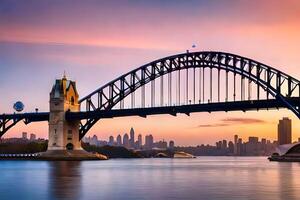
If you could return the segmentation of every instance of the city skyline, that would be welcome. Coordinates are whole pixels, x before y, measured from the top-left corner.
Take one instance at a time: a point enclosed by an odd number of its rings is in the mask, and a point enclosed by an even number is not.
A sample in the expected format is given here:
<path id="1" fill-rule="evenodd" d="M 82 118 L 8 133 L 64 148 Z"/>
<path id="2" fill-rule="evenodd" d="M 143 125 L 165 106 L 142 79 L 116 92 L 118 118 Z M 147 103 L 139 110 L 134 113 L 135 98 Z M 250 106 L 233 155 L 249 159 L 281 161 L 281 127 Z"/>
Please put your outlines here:
<path id="1" fill-rule="evenodd" d="M 248 136 L 248 139 L 246 140 L 241 139 L 238 135 L 234 135 L 230 140 L 221 139 L 218 141 L 216 141 L 214 145 L 206 144 L 200 144 L 193 146 L 185 146 L 177 145 L 175 141 L 171 140 L 169 141 L 156 139 L 150 134 L 143 135 L 138 133 L 138 137 L 135 142 L 131 143 L 130 140 L 135 137 L 134 129 L 132 127 L 129 132 L 133 132 L 133 137 L 129 137 L 126 132 L 122 135 L 118 133 L 117 137 L 111 136 L 106 140 L 99 140 L 97 136 L 95 135 L 91 137 L 84 137 L 82 141 L 87 144 L 94 146 L 100 147 L 105 146 L 115 146 L 124 147 L 130 150 L 140 151 L 159 150 L 184 151 L 197 156 L 265 156 L 270 155 L 275 151 L 279 144 L 278 141 L 272 141 L 267 138 L 260 138 L 252 136 Z M 19 138 L 4 138 L 0 139 L 0 143 L 20 144 L 24 144 L 32 142 L 42 143 L 47 141 L 41 137 L 37 139 L 35 134 L 31 133 L 29 138 L 27 132 L 22 132 Z M 298 143 L 300 142 L 300 138 L 298 138 L 298 141 L 294 141 L 293 143 L 297 142 Z M 144 141 L 141 139 L 144 135 Z"/>
<path id="2" fill-rule="evenodd" d="M 157 139 L 159 140 L 154 139 L 153 135 L 151 134 L 147 134 L 143 135 L 140 133 L 135 141 L 134 137 L 135 139 L 135 133 L 133 128 L 131 128 L 130 131 L 130 137 L 126 132 L 123 134 L 119 134 L 115 137 L 111 135 L 106 141 L 106 139 L 100 140 L 96 135 L 85 137 L 84 137 L 82 141 L 91 145 L 99 146 L 103 146 L 107 145 L 112 146 L 122 146 L 128 149 L 143 150 L 150 150 L 153 148 L 170 148 L 174 147 L 175 143 L 173 140 L 167 141 L 163 139 Z M 144 135 L 144 140 L 143 138 Z"/>
<path id="3" fill-rule="evenodd" d="M 261 9 L 257 10 L 255 1 L 244 3 L 234 2 L 186 2 L 165 4 L 157 1 L 125 4 L 120 2 L 121 7 L 116 7 L 114 2 L 97 3 L 91 2 L 84 4 L 78 1 L 70 7 L 71 2 L 66 1 L 58 6 L 45 1 L 31 6 L 23 2 L 3 1 L 0 14 L 0 52 L 2 72 L 0 76 L 0 93 L 6 97 L 1 100 L 0 113 L 9 113 L 13 111 L 12 106 L 18 99 L 24 102 L 26 112 L 33 111 L 37 108 L 41 111 L 48 111 L 49 94 L 54 78 L 60 78 L 65 70 L 68 76 L 77 81 L 80 98 L 112 79 L 130 70 L 156 59 L 172 54 L 184 52 L 196 43 L 195 51 L 208 50 L 220 50 L 240 54 L 275 67 L 296 77 L 300 77 L 300 73 L 297 69 L 298 50 L 300 42 L 299 36 L 299 2 L 294 1 L 282 2 L 277 2 L 270 5 L 265 1 L 259 1 Z M 102 120 L 91 129 L 88 135 L 96 134 L 102 138 L 107 138 L 111 134 L 134 126 L 138 132 L 155 132 L 159 137 L 168 139 L 172 138 L 184 145 L 194 145 L 200 141 L 206 143 L 213 144 L 217 138 L 230 138 L 232 134 L 239 134 L 244 140 L 249 135 L 277 139 L 277 121 L 283 117 L 288 117 L 293 120 L 293 142 L 299 137 L 300 122 L 291 111 L 284 109 L 278 111 L 240 112 L 201 113 L 193 114 L 189 117 L 184 115 L 179 115 L 175 118 L 167 115 L 157 116 L 151 116 L 147 118 L 131 117 Z M 19 124 L 6 133 L 5 137 L 17 136 L 21 131 L 34 132 L 40 137 L 46 137 L 48 132 L 47 123 L 42 122 L 27 125 Z M 86 9 L 93 17 L 78 17 L 76 13 L 85 13 Z M 105 15 L 112 10 L 121 13 L 117 16 Z M 182 27 L 181 32 L 177 32 L 173 25 Z M 122 23 L 129 27 L 124 31 Z M 284 57 L 281 52 L 289 52 Z M 250 15 L 255 10 L 256 16 Z M 37 18 L 36 12 L 42 15 Z M 17 82 L 13 77 L 19 77 Z M 264 10 L 271 11 L 266 14 Z M 290 6 L 296 9 L 290 10 Z M 212 8 L 212 12 L 206 12 Z M 213 26 L 217 22 L 218 27 Z M 33 102 L 31 96 L 35 97 Z M 192 18 L 198 20 L 188 20 Z M 128 121 L 132 122 L 129 126 Z"/>
<path id="4" fill-rule="evenodd" d="M 128 145 L 129 143 L 131 138 L 126 131 L 123 131 L 123 133 L 117 133 L 113 135 L 111 135 L 107 138 L 102 138 L 97 135 L 89 136 L 84 136 L 83 141 L 88 140 L 86 139 L 90 140 L 94 137 L 96 137 L 96 140 L 100 142 L 106 142 L 102 144 L 105 145 L 112 145 L 123 146 L 124 144 L 124 136 L 128 138 Z M 239 142 L 237 141 L 240 140 L 240 142 L 245 142 L 248 138 L 248 142 L 253 139 L 259 139 L 259 137 L 257 137 L 250 135 L 245 136 L 246 139 L 244 139 L 238 135 L 234 135 L 234 137 L 232 137 L 228 140 L 224 138 L 216 138 L 215 142 L 211 144 L 207 143 L 199 143 L 194 146 L 207 145 L 212 145 L 212 147 L 215 143 L 216 148 L 218 145 L 223 146 L 224 146 L 224 141 L 227 142 L 225 146 L 229 146 L 230 141 L 231 142 L 235 145 Z M 152 133 L 147 134 L 139 133 L 138 133 L 137 137 L 135 137 L 135 132 L 133 127 L 131 127 L 129 133 L 133 131 L 134 133 L 134 138 L 136 138 L 135 142 L 135 143 L 139 142 L 142 146 L 146 144 L 146 137 L 149 136 L 153 137 L 153 142 L 166 141 L 168 141 L 163 138 L 159 138 L 155 141 Z M 22 132 L 20 136 L 22 136 L 19 138 L 33 140 L 37 139 L 36 134 L 32 133 L 31 132 L 29 136 L 27 132 Z M 273 140 L 269 139 L 271 138 L 261 137 L 261 140 L 265 140 L 265 142 L 270 143 L 276 143 L 278 146 L 280 143 L 279 128 L 278 130 L 277 139 Z M 296 139 L 298 140 L 294 140 L 284 144 L 294 143 L 296 142 L 300 142 L 300 137 Z M 284 118 L 280 120 L 279 121 L 278 125 L 280 124 L 282 120 L 291 120 L 288 118 Z M 3 139 L 10 139 L 10 137 L 3 137 Z M 291 133 L 290 132 L 290 136 L 286 136 L 286 135 L 283 137 L 289 137 L 293 134 Z M 38 138 L 41 139 L 48 139 L 46 138 Z M 170 139 L 169 141 L 175 142 L 174 141 Z M 190 146 L 192 145 L 188 145 L 186 146 Z M 286 138 L 285 141 L 287 141 Z M 143 138 L 144 135 L 144 140 Z M 177 145 L 180 146 L 182 145 Z"/>

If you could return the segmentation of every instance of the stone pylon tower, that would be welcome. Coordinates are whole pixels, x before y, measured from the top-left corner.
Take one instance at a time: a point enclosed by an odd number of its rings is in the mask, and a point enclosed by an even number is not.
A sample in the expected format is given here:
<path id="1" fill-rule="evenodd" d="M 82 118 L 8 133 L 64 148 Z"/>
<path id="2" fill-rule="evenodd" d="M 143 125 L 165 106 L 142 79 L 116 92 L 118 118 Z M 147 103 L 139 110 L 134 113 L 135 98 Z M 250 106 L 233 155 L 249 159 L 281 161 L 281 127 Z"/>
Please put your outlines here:
<path id="1" fill-rule="evenodd" d="M 50 106 L 49 129 L 49 134 L 48 151 L 55 150 L 82 150 L 81 146 L 81 142 L 79 140 L 79 121 L 66 121 L 65 116 L 66 111 L 71 111 L 76 112 L 80 111 L 80 105 L 78 101 L 79 96 L 76 89 L 76 83 L 67 79 L 65 75 L 62 79 L 57 79 L 51 91 L 50 96 Z"/>

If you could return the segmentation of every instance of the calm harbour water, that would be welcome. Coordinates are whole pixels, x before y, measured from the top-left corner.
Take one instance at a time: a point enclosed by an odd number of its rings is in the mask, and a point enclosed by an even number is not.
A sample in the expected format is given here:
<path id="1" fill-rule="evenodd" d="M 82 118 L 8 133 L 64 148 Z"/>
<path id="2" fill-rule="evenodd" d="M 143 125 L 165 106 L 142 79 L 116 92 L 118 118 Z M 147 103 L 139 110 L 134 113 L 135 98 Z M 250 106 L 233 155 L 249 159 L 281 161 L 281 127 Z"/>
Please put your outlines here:
<path id="1" fill-rule="evenodd" d="M 60 162 L 32 161 L 0 161 L 0 199 L 88 199 L 185 199 L 226 199 L 230 200 L 241 199 L 268 199 L 272 200 L 281 199 L 300 199 L 300 163 L 285 163 L 269 162 L 265 157 L 200 157 L 196 159 L 118 159 L 106 161 Z"/>

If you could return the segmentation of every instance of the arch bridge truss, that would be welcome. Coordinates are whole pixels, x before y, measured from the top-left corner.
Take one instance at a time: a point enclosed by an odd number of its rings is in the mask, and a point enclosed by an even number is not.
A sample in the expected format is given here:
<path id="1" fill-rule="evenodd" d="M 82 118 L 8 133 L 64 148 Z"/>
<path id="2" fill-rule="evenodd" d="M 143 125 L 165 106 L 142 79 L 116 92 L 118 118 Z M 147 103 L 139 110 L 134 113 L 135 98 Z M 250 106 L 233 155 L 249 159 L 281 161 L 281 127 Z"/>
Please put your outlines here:
<path id="1" fill-rule="evenodd" d="M 136 91 L 140 88 L 139 97 L 139 107 L 143 108 L 147 107 L 145 102 L 148 100 L 151 108 L 156 107 L 158 102 L 160 106 L 164 106 L 167 99 L 167 106 L 175 106 L 195 104 L 209 104 L 213 106 L 212 102 L 224 102 L 251 101 L 256 102 L 261 100 L 264 93 L 265 107 L 268 108 L 268 104 L 273 105 L 274 99 L 281 107 L 285 107 L 291 110 L 300 118 L 299 108 L 300 86 L 298 80 L 281 71 L 251 59 L 228 53 L 220 52 L 202 51 L 204 52 L 193 52 L 176 55 L 157 60 L 135 69 L 127 73 L 108 83 L 80 100 L 82 107 L 86 111 L 91 113 L 111 110 L 118 105 L 119 109 L 124 109 L 124 100 L 126 96 L 131 96 L 130 100 L 131 108 L 136 107 Z M 80 132 L 82 136 L 102 117 L 93 115 L 93 117 L 87 119 L 85 123 L 80 125 Z M 255 97 L 253 97 L 252 82 L 256 85 Z M 148 83 L 150 91 L 146 92 L 146 86 Z M 224 103 L 224 111 L 228 111 L 226 107 Z M 231 91 L 232 99 L 229 97 Z M 239 84 L 237 82 L 239 77 Z M 167 92 L 167 98 L 165 97 Z M 149 98 L 147 99 L 147 93 Z"/>

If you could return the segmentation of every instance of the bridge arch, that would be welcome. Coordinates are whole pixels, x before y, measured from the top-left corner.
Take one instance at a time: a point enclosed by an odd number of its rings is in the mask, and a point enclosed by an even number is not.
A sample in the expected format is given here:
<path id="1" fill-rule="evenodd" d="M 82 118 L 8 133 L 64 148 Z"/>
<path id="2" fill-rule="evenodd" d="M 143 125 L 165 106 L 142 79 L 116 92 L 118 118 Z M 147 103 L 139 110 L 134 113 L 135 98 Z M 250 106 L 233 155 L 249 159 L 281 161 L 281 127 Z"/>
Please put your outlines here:
<path id="1" fill-rule="evenodd" d="M 198 52 L 185 53 L 167 57 L 151 62 L 133 70 L 117 78 L 101 87 L 83 98 L 79 101 L 86 111 L 105 110 L 110 110 L 119 103 L 122 107 L 122 102 L 124 98 L 136 91 L 138 89 L 143 87 L 152 81 L 164 75 L 177 71 L 187 70 L 193 68 L 203 68 L 203 73 L 206 68 L 210 70 L 215 69 L 219 71 L 226 71 L 226 77 L 228 73 L 238 75 L 243 79 L 245 78 L 249 80 L 265 90 L 268 98 L 270 94 L 273 97 L 283 102 L 287 108 L 291 110 L 300 118 L 299 106 L 291 103 L 288 99 L 290 97 L 300 97 L 300 85 L 298 80 L 281 71 L 264 64 L 248 58 L 224 52 L 202 51 Z M 80 129 L 80 135 L 82 136 L 101 118 L 92 118 L 87 120 L 85 124 L 81 124 Z"/>

